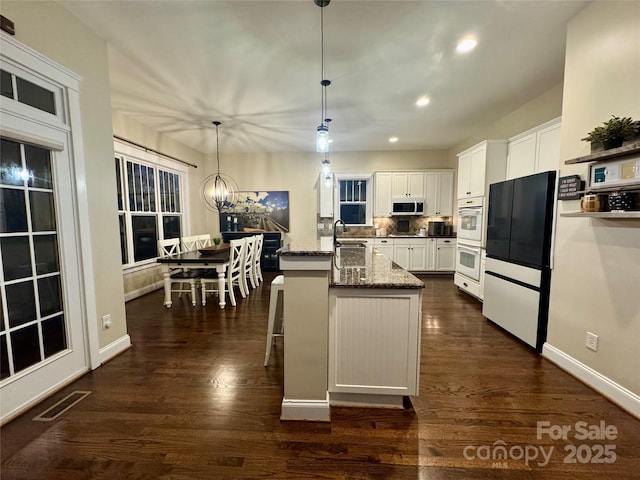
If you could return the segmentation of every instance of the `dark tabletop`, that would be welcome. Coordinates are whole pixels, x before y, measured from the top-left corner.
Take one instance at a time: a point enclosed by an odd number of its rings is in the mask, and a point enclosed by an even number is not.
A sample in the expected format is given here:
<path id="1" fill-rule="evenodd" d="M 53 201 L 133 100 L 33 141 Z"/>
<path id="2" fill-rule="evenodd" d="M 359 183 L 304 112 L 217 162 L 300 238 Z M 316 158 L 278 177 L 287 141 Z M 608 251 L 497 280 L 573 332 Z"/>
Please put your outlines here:
<path id="1" fill-rule="evenodd" d="M 221 263 L 225 263 L 229 261 L 229 248 L 225 249 L 220 249 L 220 253 L 208 254 L 204 255 L 197 251 L 193 251 L 180 254 L 173 255 L 166 257 L 161 257 L 157 259 L 157 263 L 182 263 L 187 264 L 192 263 L 196 263 L 200 264 L 205 263 L 217 264 Z"/>

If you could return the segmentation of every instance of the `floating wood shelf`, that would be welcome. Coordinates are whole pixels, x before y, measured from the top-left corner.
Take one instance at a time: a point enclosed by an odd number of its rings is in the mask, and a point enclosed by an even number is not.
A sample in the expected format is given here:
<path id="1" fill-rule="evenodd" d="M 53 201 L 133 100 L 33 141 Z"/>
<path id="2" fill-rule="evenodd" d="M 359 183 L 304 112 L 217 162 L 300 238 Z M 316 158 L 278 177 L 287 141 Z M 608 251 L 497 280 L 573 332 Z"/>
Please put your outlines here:
<path id="1" fill-rule="evenodd" d="M 596 152 L 589 155 L 566 160 L 564 163 L 569 164 L 585 163 L 590 162 L 607 160 L 637 153 L 640 153 L 640 140 L 617 148 Z"/>
<path id="2" fill-rule="evenodd" d="M 640 211 L 629 211 L 627 212 L 574 212 L 560 213 L 560 216 L 567 217 L 586 217 L 608 219 L 640 219 Z"/>

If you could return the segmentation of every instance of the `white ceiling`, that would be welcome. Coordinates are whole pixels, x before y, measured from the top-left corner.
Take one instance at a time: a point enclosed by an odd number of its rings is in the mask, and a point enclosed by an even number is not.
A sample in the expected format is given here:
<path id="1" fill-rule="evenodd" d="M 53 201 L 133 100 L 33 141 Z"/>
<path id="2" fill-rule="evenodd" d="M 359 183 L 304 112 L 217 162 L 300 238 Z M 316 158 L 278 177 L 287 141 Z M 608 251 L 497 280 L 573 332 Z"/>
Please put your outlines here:
<path id="1" fill-rule="evenodd" d="M 472 135 L 477 126 L 494 121 L 562 81 L 566 24 L 588 1 L 471 1 L 333 0 L 324 10 L 325 77 L 333 82 L 326 90 L 333 151 L 362 151 L 396 149 L 446 149 Z M 215 152 L 215 130 L 210 121 L 220 119 L 220 152 L 261 152 L 314 151 L 315 126 L 321 121 L 320 10 L 312 0 L 268 1 L 93 1 L 64 1 L 60 2 L 108 42 L 113 109 L 200 151 Z M 479 41 L 476 50 L 463 56 L 455 52 L 456 41 L 472 33 Z M 428 95 L 432 102 L 422 109 L 414 105 L 419 96 Z M 394 146 L 387 142 L 392 134 L 400 138 Z"/>

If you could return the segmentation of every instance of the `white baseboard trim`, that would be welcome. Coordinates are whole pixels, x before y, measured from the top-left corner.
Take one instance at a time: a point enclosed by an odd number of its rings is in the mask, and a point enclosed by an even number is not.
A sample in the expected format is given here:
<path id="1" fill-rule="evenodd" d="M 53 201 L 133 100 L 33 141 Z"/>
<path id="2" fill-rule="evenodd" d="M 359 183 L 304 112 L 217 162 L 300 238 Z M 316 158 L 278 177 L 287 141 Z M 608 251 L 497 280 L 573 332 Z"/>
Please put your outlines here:
<path id="1" fill-rule="evenodd" d="M 163 282 L 162 280 L 153 284 L 145 286 L 135 290 L 126 293 L 124 297 L 125 302 L 133 300 L 153 291 L 163 288 Z"/>
<path id="2" fill-rule="evenodd" d="M 592 388 L 635 417 L 640 419 L 640 396 L 620 385 L 548 343 L 543 344 L 542 355 L 562 369 L 574 376 Z"/>
<path id="3" fill-rule="evenodd" d="M 100 363 L 103 364 L 121 353 L 127 349 L 131 347 L 131 341 L 128 333 L 122 337 L 108 345 L 104 347 L 99 350 Z"/>
<path id="4" fill-rule="evenodd" d="M 291 399 L 283 398 L 281 409 L 281 420 L 317 421 L 330 421 L 330 410 L 329 395 L 327 391 L 327 395 L 325 400 L 315 400 Z"/>

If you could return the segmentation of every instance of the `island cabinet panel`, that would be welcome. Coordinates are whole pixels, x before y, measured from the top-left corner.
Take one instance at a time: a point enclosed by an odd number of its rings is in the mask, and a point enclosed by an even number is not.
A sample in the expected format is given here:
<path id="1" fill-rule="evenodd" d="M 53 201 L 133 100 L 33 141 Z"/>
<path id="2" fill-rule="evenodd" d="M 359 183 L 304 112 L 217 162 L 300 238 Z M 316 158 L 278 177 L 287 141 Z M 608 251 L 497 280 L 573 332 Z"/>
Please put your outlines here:
<path id="1" fill-rule="evenodd" d="M 329 392 L 374 395 L 417 395 L 420 358 L 420 289 L 330 289 L 329 353 Z"/>

